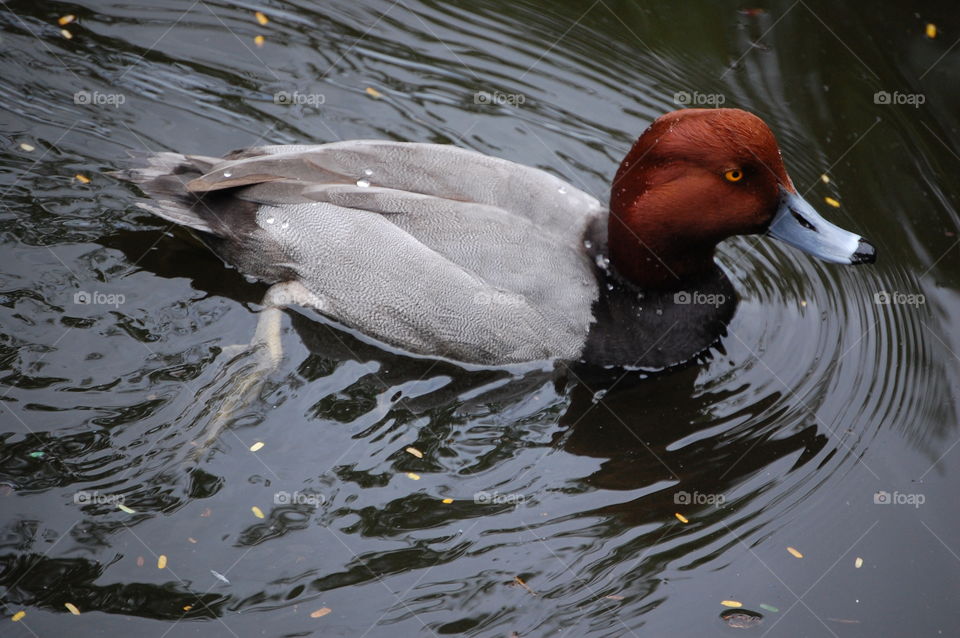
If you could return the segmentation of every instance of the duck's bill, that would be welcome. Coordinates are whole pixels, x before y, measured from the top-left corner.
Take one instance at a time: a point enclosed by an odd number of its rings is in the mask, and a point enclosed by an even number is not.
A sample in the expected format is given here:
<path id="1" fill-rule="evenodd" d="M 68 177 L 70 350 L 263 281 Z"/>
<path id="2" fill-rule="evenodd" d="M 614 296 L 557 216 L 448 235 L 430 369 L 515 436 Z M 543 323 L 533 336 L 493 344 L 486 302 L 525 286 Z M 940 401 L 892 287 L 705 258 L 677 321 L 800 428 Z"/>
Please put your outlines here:
<path id="1" fill-rule="evenodd" d="M 876 257 L 875 248 L 861 236 L 842 229 L 827 221 L 802 197 L 781 187 L 780 206 L 766 234 L 830 263 L 849 264 L 874 263 Z"/>

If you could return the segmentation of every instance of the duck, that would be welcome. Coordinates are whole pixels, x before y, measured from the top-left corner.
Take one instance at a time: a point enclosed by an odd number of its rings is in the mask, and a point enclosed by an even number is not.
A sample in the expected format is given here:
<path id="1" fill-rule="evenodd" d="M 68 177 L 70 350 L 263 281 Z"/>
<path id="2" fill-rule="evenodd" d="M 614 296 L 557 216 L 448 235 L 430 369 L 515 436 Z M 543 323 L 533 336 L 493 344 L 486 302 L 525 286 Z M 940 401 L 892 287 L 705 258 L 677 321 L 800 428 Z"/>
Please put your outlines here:
<path id="1" fill-rule="evenodd" d="M 631 147 L 613 177 L 608 205 L 546 171 L 452 145 L 381 140 L 349 140 L 316 145 L 273 145 L 238 150 L 220 157 L 161 152 L 115 174 L 137 185 L 148 197 L 138 205 L 176 226 L 187 228 L 233 269 L 268 285 L 255 338 L 275 364 L 283 354 L 279 344 L 280 311 L 293 305 L 308 308 L 365 338 L 411 355 L 443 359 L 473 366 L 502 366 L 547 361 L 648 369 L 669 368 L 700 356 L 720 339 L 736 307 L 736 291 L 714 257 L 719 243 L 735 235 L 768 235 L 824 261 L 845 266 L 875 262 L 876 250 L 866 239 L 832 224 L 799 194 L 786 170 L 774 133 L 761 118 L 742 109 L 688 109 L 666 113 L 652 122 Z"/>

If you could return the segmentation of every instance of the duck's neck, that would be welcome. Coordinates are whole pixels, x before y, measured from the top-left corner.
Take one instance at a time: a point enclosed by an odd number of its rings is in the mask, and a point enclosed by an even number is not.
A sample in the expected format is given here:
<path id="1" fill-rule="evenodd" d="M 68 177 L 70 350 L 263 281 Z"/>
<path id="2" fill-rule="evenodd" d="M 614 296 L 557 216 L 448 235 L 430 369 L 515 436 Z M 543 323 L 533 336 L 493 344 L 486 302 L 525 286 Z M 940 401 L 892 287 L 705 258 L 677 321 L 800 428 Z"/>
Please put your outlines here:
<path id="1" fill-rule="evenodd" d="M 689 284 L 705 278 L 715 271 L 714 253 L 716 242 L 678 242 L 673 238 L 635 224 L 630 228 L 618 214 L 611 212 L 608 222 L 607 241 L 610 260 L 621 275 L 642 289 L 670 291 L 682 289 Z"/>

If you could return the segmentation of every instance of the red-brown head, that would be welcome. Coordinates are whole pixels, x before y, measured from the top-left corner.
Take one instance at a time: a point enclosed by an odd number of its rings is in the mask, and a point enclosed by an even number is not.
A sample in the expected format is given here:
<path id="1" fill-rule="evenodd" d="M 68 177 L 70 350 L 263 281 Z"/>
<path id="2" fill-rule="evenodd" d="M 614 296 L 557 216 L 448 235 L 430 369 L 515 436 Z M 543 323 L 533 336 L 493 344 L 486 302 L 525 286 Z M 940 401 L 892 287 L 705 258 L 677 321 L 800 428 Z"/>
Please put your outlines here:
<path id="1" fill-rule="evenodd" d="M 681 286 L 711 271 L 716 243 L 734 235 L 767 233 L 826 260 L 841 263 L 873 262 L 874 249 L 860 237 L 831 225 L 797 194 L 783 163 L 778 145 L 768 126 L 759 117 L 738 109 L 689 109 L 671 112 L 657 119 L 639 138 L 621 164 L 612 186 L 608 232 L 610 259 L 620 273 L 642 287 L 667 289 Z"/>

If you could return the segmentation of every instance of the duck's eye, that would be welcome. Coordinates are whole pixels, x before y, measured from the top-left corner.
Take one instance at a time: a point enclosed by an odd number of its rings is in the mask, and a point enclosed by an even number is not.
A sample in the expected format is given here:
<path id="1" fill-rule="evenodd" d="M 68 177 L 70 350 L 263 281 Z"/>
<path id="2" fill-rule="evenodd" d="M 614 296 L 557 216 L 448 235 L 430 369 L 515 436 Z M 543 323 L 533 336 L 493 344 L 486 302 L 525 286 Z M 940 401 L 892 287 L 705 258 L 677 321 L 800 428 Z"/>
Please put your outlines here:
<path id="1" fill-rule="evenodd" d="M 736 182 L 740 181 L 743 177 L 743 171 L 740 169 L 732 169 L 725 172 L 724 176 L 726 180 L 732 182 Z"/>

